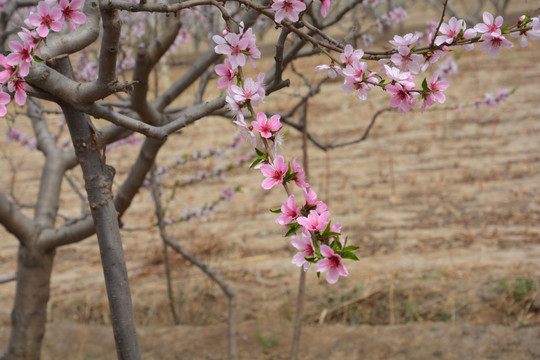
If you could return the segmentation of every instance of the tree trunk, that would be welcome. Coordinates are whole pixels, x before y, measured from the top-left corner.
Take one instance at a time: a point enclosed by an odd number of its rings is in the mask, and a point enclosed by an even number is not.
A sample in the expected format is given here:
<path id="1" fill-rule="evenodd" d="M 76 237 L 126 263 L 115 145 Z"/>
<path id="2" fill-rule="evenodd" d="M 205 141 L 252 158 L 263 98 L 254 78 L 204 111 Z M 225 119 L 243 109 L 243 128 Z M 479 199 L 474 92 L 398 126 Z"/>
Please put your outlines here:
<path id="1" fill-rule="evenodd" d="M 50 279 L 55 252 L 40 253 L 33 248 L 20 244 L 18 254 L 17 284 L 12 315 L 12 328 L 6 358 L 10 360 L 35 360 L 40 359 L 41 345 L 45 332 L 45 326 L 47 319 L 47 306 L 50 290 Z"/>
<path id="2" fill-rule="evenodd" d="M 100 136 L 87 115 L 78 111 L 68 104 L 60 104 L 64 113 L 78 160 L 81 166 L 91 211 L 97 234 L 105 280 L 118 359 L 126 360 L 140 359 L 140 357 L 127 272 L 122 246 L 117 213 L 113 200 L 112 185 L 115 169 L 105 164 L 105 157 L 101 149 Z M 70 61 L 65 59 L 63 65 L 70 68 L 62 68 L 64 73 L 71 70 L 70 65 L 64 63 Z"/>

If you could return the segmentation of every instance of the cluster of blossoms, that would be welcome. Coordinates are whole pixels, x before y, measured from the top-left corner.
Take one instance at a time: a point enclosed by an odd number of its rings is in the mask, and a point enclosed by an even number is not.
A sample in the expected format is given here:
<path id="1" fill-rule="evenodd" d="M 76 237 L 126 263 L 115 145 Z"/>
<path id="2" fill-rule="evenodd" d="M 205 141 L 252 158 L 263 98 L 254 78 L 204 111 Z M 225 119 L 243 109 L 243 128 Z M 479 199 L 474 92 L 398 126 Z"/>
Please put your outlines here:
<path id="1" fill-rule="evenodd" d="M 6 56 L 0 54 L 0 64 L 4 69 L 0 74 L 0 83 L 2 86 L 6 85 L 9 92 L 13 93 L 16 103 L 21 106 L 25 104 L 27 98 L 24 78 L 29 74 L 30 64 L 33 61 L 42 61 L 39 57 L 40 53 L 40 47 L 44 42 L 50 31 L 59 32 L 63 29 L 63 23 L 67 23 L 72 30 L 76 31 L 76 26 L 86 22 L 86 17 L 82 11 L 84 0 L 43 0 L 38 3 L 36 12 L 32 12 L 24 22 L 26 26 L 18 34 L 21 41 L 10 41 L 8 44 L 12 52 Z M 0 89 L 0 116 L 4 116 L 7 111 L 6 106 L 11 100 L 11 96 Z"/>
<path id="2" fill-rule="evenodd" d="M 245 31 L 242 23 L 238 33 L 223 32 L 223 36 L 216 35 L 212 38 L 216 44 L 215 49 L 216 53 L 226 55 L 223 64 L 216 65 L 215 70 L 219 77 L 218 88 L 226 88 L 226 100 L 229 108 L 236 118 L 234 123 L 239 126 L 242 134 L 249 138 L 256 152 L 256 156 L 250 167 L 259 169 L 265 178 L 262 182 L 262 187 L 267 191 L 277 185 L 282 185 L 289 196 L 279 209 L 271 210 L 280 214 L 275 223 L 284 227 L 284 234 L 291 238 L 292 245 L 299 251 L 291 261 L 307 271 L 311 263 L 316 263 L 315 270 L 319 276 L 321 272 L 327 272 L 327 281 L 332 284 L 337 282 L 340 276 L 348 276 L 348 271 L 343 263 L 343 259 L 359 260 L 354 253 L 356 246 L 347 246 L 347 239 L 341 235 L 341 223 L 330 223 L 330 214 L 325 203 L 317 199 L 317 195 L 306 181 L 304 170 L 295 159 L 288 163 L 283 156 L 278 154 L 278 147 L 282 141 L 282 126 L 279 115 L 269 116 L 263 112 L 255 112 L 254 108 L 265 101 L 264 73 L 260 73 L 255 80 L 251 78 L 243 78 L 241 67 L 248 62 L 255 68 L 254 59 L 261 57 L 255 43 L 255 35 L 249 30 Z M 297 199 L 290 189 L 292 183 L 303 192 L 303 206 L 297 205 Z M 273 6 L 274 10 L 285 3 L 291 4 L 300 3 L 300 1 L 275 1 Z M 251 116 L 253 120 L 249 125 L 246 121 L 246 116 Z M 276 13 L 276 22 L 283 19 Z"/>
<path id="3" fill-rule="evenodd" d="M 283 19 L 287 19 L 294 23 L 298 21 L 301 14 L 307 7 L 303 0 L 273 0 L 272 2 L 271 9 L 275 12 L 274 19 L 276 23 L 281 24 Z M 331 0 L 320 0 L 321 2 L 320 9 L 322 18 L 325 18 L 329 9 L 331 4 Z"/>
<path id="4" fill-rule="evenodd" d="M 495 18 L 488 12 L 484 12 L 482 22 L 467 30 L 465 21 L 452 17 L 448 23 L 442 23 L 438 33 L 435 33 L 438 24 L 429 22 L 426 36 L 427 44 L 421 48 L 422 33 L 410 33 L 403 36 L 396 35 L 390 42 L 395 48 L 386 56 L 377 56 L 373 54 L 367 54 L 369 59 L 378 59 L 378 63 L 382 66 L 378 72 L 368 70 L 368 66 L 364 59 L 366 54 L 362 49 L 355 49 L 350 45 L 346 45 L 340 56 L 340 64 L 334 63 L 316 66 L 316 71 L 327 71 L 329 77 L 343 76 L 344 80 L 342 90 L 347 93 L 357 92 L 359 99 L 366 100 L 369 91 L 379 86 L 392 96 L 389 104 L 400 112 L 407 112 L 422 99 L 421 110 L 436 103 L 444 103 L 446 98 L 443 92 L 449 87 L 446 77 L 456 70 L 453 62 L 448 62 L 432 74 L 431 80 L 423 79 L 421 89 L 417 88 L 415 82 L 418 75 L 427 71 L 429 67 L 445 57 L 450 51 L 451 47 L 462 47 L 468 50 L 474 49 L 475 43 L 479 43 L 478 49 L 487 52 L 493 58 L 498 56 L 501 48 L 511 48 L 514 44 L 505 38 L 506 34 L 519 38 L 522 48 L 528 44 L 528 40 L 540 39 L 540 21 L 538 17 L 521 16 L 517 24 L 511 28 L 503 27 L 503 18 L 499 16 Z"/>
<path id="5" fill-rule="evenodd" d="M 513 91 L 509 91 L 508 89 L 502 88 L 504 89 L 499 89 L 496 95 L 492 95 L 491 93 L 486 93 L 482 99 L 477 99 L 474 104 L 474 108 L 478 110 L 483 106 L 490 108 L 498 106 L 502 102 L 506 101 Z"/>

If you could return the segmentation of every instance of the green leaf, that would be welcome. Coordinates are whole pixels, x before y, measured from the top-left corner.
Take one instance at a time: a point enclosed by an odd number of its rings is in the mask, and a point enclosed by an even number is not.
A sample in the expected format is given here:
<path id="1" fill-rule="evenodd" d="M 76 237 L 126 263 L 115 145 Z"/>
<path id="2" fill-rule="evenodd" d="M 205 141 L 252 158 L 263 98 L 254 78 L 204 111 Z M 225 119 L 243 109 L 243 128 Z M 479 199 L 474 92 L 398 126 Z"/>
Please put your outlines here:
<path id="1" fill-rule="evenodd" d="M 288 237 L 295 234 L 298 231 L 299 225 L 298 223 L 293 223 L 286 225 L 290 228 L 286 234 L 285 237 Z"/>
<path id="2" fill-rule="evenodd" d="M 317 272 L 317 278 L 320 279 L 320 272 Z"/>
<path id="3" fill-rule="evenodd" d="M 350 252 L 346 252 L 341 255 L 341 257 L 344 259 L 348 259 L 356 261 L 359 261 L 359 259 L 354 253 Z"/>
<path id="4" fill-rule="evenodd" d="M 349 252 L 354 251 L 360 248 L 359 246 L 349 245 L 351 246 L 347 246 L 342 250 L 345 252 Z"/>
<path id="5" fill-rule="evenodd" d="M 425 77 L 422 83 L 422 89 L 426 92 L 430 91 L 429 90 L 426 78 Z"/>
<path id="6" fill-rule="evenodd" d="M 257 154 L 259 157 L 262 156 L 266 156 L 266 153 L 265 153 L 257 148 L 255 148 L 255 150 Z"/>
<path id="7" fill-rule="evenodd" d="M 270 209 L 269 208 L 270 212 L 275 213 L 281 213 L 281 208 L 277 208 L 275 209 Z"/>
<path id="8" fill-rule="evenodd" d="M 259 164 L 262 160 L 263 162 L 263 158 L 258 157 L 260 158 L 255 159 L 251 165 L 250 164 L 250 168 L 252 168 Z"/>
<path id="9" fill-rule="evenodd" d="M 33 54 L 34 61 L 40 63 L 40 62 L 44 62 L 44 60 L 37 55 Z"/>
<path id="10" fill-rule="evenodd" d="M 284 178 L 284 182 L 286 182 L 294 180 L 296 178 L 297 172 L 293 172 L 295 173 L 289 173 L 285 174 Z"/>

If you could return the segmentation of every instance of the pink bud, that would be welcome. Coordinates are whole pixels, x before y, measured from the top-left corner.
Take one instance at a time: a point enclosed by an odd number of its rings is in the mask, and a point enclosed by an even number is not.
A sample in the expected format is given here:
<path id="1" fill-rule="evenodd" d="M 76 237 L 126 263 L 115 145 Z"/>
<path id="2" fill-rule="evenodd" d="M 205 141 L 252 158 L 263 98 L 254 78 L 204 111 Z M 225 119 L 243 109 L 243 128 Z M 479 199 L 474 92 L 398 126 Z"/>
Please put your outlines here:
<path id="1" fill-rule="evenodd" d="M 222 32 L 223 37 L 224 36 L 228 34 L 227 28 L 226 30 L 225 28 Z"/>

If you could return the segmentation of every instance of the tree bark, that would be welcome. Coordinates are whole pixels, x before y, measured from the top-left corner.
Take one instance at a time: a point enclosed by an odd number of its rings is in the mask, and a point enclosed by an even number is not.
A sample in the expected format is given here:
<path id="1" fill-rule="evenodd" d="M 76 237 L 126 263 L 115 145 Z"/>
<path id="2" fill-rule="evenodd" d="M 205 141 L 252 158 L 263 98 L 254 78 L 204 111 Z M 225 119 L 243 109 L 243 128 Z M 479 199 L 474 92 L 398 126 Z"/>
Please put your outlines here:
<path id="1" fill-rule="evenodd" d="M 114 335 L 118 358 L 123 360 L 140 359 L 138 343 L 136 332 L 130 291 L 118 222 L 118 214 L 114 205 L 112 191 L 112 182 L 115 172 L 114 168 L 105 164 L 105 159 L 101 151 L 98 131 L 93 127 L 88 116 L 74 109 L 71 105 L 61 104 L 77 156 L 81 165 L 91 211 L 97 234 L 105 280 Z"/>
<path id="2" fill-rule="evenodd" d="M 60 105 L 64 114 L 70 133 L 74 148 L 82 170 L 92 216 L 96 230 L 104 275 L 118 359 L 125 360 L 140 360 L 140 356 L 126 266 L 122 246 L 117 213 L 113 199 L 112 184 L 115 171 L 113 167 L 106 165 L 104 152 L 102 150 L 103 143 L 99 132 L 92 123 L 88 115 L 77 110 L 69 104 L 61 103 Z M 69 59 L 65 58 L 58 61 L 60 71 L 68 76 L 73 76 Z"/>
<path id="3" fill-rule="evenodd" d="M 50 279 L 55 253 L 54 251 L 43 253 L 36 251 L 34 246 L 30 247 L 20 244 L 18 254 L 17 284 L 12 315 L 10 340 L 6 356 L 7 360 L 36 360 L 40 358 L 42 340 L 44 336 L 47 317 L 47 306 L 50 290 Z"/>

